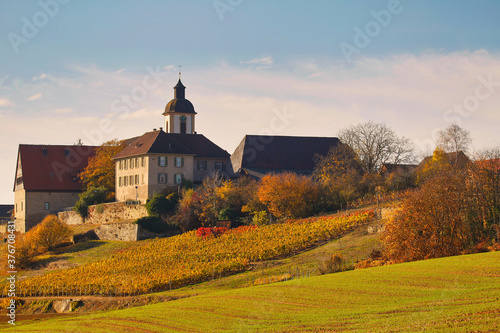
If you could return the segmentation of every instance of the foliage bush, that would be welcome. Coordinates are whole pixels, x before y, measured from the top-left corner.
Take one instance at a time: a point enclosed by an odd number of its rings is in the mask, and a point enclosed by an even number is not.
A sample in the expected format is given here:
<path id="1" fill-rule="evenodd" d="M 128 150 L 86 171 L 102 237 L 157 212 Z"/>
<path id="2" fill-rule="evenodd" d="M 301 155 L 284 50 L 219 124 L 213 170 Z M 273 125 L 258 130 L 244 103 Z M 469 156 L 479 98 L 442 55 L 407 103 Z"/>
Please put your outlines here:
<path id="1" fill-rule="evenodd" d="M 55 249 L 58 245 L 68 240 L 72 233 L 68 226 L 60 221 L 59 220 L 56 215 L 49 215 L 43 219 L 42 222 L 29 231 L 31 240 L 36 245 L 38 252 L 51 251 Z"/>
<path id="2" fill-rule="evenodd" d="M 215 238 L 219 237 L 228 231 L 228 229 L 224 227 L 218 227 L 208 228 L 202 227 L 197 229 L 196 234 L 199 237 L 204 239 L 211 238 Z"/>
<path id="3" fill-rule="evenodd" d="M 161 194 L 157 194 L 150 199 L 146 204 L 145 207 L 149 215 L 149 216 L 164 217 L 169 213 L 173 211 L 175 207 L 178 202 L 179 197 L 176 193 L 172 193 L 167 196 Z"/>
<path id="4" fill-rule="evenodd" d="M 79 199 L 75 205 L 74 209 L 82 218 L 86 218 L 88 215 L 88 206 L 93 205 L 99 204 L 107 202 L 109 191 L 105 186 L 101 186 L 99 187 L 90 187 L 79 195 Z"/>
<path id="5" fill-rule="evenodd" d="M 220 209 L 219 216 L 219 220 L 223 221 L 228 220 L 229 220 L 233 221 L 238 219 L 238 212 L 234 209 L 230 207 L 228 207 L 221 210 Z"/>
<path id="6" fill-rule="evenodd" d="M 322 262 L 318 268 L 318 270 L 321 275 L 326 274 L 340 272 L 346 270 L 346 267 L 345 262 L 343 258 L 340 254 L 335 253 Z"/>
<path id="7" fill-rule="evenodd" d="M 318 186 L 312 181 L 311 177 L 303 176 L 288 172 L 278 174 L 270 174 L 263 177 L 261 181 L 261 185 L 258 191 L 258 197 L 261 202 L 267 206 L 269 212 L 279 218 L 297 218 L 310 216 L 317 211 L 317 205 L 319 190 Z"/>
<path id="8" fill-rule="evenodd" d="M 180 229 L 177 225 L 165 222 L 160 218 L 156 216 L 149 216 L 147 217 L 143 217 L 138 219 L 133 223 L 137 224 L 142 228 L 151 232 L 156 233 L 167 233 L 177 231 Z"/>

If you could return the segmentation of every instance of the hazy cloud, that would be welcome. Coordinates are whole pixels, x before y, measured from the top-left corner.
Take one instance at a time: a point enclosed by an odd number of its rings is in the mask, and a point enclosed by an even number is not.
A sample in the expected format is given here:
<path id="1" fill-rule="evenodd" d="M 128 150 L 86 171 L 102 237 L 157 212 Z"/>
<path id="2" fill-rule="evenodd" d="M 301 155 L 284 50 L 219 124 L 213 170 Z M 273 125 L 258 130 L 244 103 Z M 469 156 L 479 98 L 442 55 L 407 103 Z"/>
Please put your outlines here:
<path id="1" fill-rule="evenodd" d="M 40 99 L 42 97 L 42 93 L 38 93 L 36 94 L 31 96 L 27 98 L 28 101 L 32 101 Z"/>

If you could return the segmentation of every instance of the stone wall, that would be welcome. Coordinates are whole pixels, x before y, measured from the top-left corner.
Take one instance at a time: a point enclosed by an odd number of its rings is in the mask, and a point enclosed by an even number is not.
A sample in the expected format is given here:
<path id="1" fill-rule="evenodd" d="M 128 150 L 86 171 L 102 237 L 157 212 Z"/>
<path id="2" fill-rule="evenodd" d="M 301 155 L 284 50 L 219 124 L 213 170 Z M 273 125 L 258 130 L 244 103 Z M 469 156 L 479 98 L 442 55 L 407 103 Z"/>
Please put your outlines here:
<path id="1" fill-rule="evenodd" d="M 112 223 L 110 224 L 104 224 L 94 230 L 100 240 L 111 240 L 130 241 L 134 241 L 138 240 L 138 233 L 139 225 L 132 223 Z"/>
<path id="2" fill-rule="evenodd" d="M 90 206 L 89 209 L 89 216 L 84 220 L 74 211 L 70 211 L 60 212 L 58 215 L 59 219 L 64 223 L 69 225 L 88 224 L 105 224 L 127 220 L 134 220 L 148 215 L 144 205 L 128 205 L 124 202 L 116 202 L 112 203 L 108 203 Z"/>

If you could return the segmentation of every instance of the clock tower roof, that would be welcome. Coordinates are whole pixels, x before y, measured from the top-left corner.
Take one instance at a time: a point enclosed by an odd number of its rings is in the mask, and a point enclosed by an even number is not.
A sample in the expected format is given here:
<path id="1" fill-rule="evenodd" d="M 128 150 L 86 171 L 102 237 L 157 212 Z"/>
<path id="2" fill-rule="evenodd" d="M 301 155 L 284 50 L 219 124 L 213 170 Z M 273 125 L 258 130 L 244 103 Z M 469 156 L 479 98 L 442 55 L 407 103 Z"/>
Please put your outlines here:
<path id="1" fill-rule="evenodd" d="M 186 87 L 184 86 L 179 78 L 178 82 L 174 88 L 174 98 L 166 105 L 164 115 L 171 113 L 177 113 L 196 114 L 193 104 L 185 98 L 185 91 Z"/>

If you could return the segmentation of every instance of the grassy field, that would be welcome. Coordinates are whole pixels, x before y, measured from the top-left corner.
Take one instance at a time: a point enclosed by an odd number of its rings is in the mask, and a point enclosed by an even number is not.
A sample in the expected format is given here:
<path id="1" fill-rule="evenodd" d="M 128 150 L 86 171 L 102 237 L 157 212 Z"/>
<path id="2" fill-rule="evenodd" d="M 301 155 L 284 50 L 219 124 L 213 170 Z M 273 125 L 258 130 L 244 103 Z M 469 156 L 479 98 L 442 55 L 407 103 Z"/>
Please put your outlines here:
<path id="1" fill-rule="evenodd" d="M 136 308 L 82 316 L 47 320 L 39 323 L 21 324 L 5 331 L 28 332 L 258 332 L 323 332 L 345 331 L 368 332 L 415 332 L 422 331 L 445 332 L 497 332 L 500 328 L 500 252 L 493 252 L 431 260 L 324 275 L 278 283 L 231 290 L 218 291 L 183 299 Z"/>

